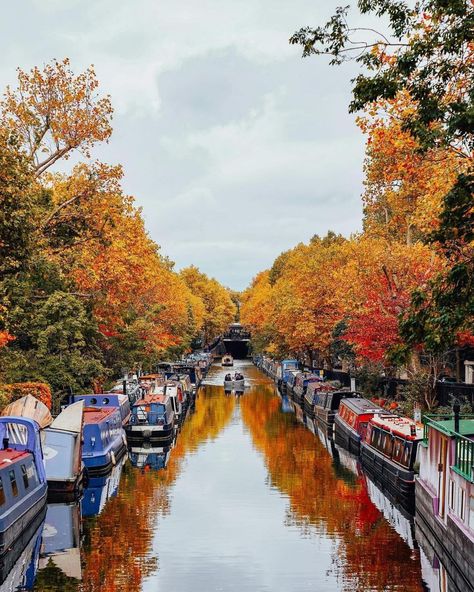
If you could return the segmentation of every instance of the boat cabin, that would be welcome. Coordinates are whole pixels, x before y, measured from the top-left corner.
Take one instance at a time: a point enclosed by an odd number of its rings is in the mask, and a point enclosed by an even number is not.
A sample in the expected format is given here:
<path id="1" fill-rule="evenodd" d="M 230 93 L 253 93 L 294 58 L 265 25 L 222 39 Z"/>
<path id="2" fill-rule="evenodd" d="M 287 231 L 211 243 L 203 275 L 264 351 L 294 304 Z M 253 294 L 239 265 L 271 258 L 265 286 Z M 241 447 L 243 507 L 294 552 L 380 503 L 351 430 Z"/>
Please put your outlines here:
<path id="1" fill-rule="evenodd" d="M 365 435 L 369 421 L 377 414 L 384 412 L 384 409 L 366 399 L 357 397 L 358 398 L 343 398 L 340 402 L 339 409 L 334 419 L 335 427 L 335 439 L 338 444 L 357 454 L 360 452 L 360 444 L 361 440 Z"/>
<path id="2" fill-rule="evenodd" d="M 372 417 L 369 422 L 363 440 L 366 445 L 378 451 L 387 458 L 392 460 L 395 463 L 407 469 L 412 470 L 417 456 L 417 448 L 419 443 L 423 438 L 423 426 L 408 418 L 402 417 L 388 413 L 380 413 Z"/>
<path id="3" fill-rule="evenodd" d="M 320 421 L 327 427 L 331 427 L 334 422 L 335 415 L 338 411 L 341 401 L 347 398 L 356 398 L 360 397 L 360 394 L 354 391 L 346 390 L 336 390 L 332 391 L 318 390 L 314 399 L 314 415 L 315 419 Z"/>
<path id="4" fill-rule="evenodd" d="M 167 394 L 147 394 L 133 405 L 130 422 L 126 429 L 128 440 L 141 440 L 145 439 L 170 440 L 174 437 L 176 414 L 173 408 L 172 398 Z"/>
<path id="5" fill-rule="evenodd" d="M 117 407 L 112 406 L 104 408 L 96 407 L 87 407 L 84 409 L 83 442 L 83 448 L 82 455 L 83 461 L 90 474 L 104 474 L 111 470 L 118 460 L 125 452 L 125 439 L 120 411 Z"/>
<path id="6" fill-rule="evenodd" d="M 85 408 L 119 409 L 122 423 L 124 425 L 129 421 L 131 410 L 130 401 L 127 395 L 109 392 L 111 393 L 98 394 L 76 395 L 73 396 L 73 402 L 83 401 Z"/>
<path id="7" fill-rule="evenodd" d="M 0 455 L 0 555 L 3 555 L 28 527 L 45 507 L 47 496 L 47 484 L 42 451 L 39 426 L 34 420 L 27 418 L 9 417 L 0 417 L 0 440 L 1 444 Z"/>

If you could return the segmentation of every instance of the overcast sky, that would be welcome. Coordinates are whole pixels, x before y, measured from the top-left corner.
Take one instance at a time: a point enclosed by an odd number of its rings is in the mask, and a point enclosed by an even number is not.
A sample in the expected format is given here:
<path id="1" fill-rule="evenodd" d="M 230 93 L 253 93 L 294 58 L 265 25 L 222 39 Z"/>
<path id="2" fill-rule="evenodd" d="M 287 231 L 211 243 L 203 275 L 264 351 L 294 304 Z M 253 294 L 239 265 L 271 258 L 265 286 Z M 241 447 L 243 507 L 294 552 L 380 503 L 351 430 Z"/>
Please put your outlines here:
<path id="1" fill-rule="evenodd" d="M 346 108 L 350 99 L 350 80 L 356 72 L 354 64 L 332 69 L 325 58 L 301 59 L 301 48 L 288 46 L 288 37 L 301 26 L 321 23 L 341 1 L 323 0 L 26 0 L 4 3 L 0 28 L 0 85 L 15 83 L 15 67 L 28 68 L 68 56 L 76 73 L 93 62 L 104 93 L 111 93 L 115 111 L 111 143 L 96 150 L 93 157 L 124 164 L 126 192 L 134 195 L 143 212 L 150 234 L 179 268 L 193 263 L 233 289 L 243 289 L 257 272 L 269 266 L 280 252 L 329 229 L 348 235 L 360 228 L 363 138 Z"/>

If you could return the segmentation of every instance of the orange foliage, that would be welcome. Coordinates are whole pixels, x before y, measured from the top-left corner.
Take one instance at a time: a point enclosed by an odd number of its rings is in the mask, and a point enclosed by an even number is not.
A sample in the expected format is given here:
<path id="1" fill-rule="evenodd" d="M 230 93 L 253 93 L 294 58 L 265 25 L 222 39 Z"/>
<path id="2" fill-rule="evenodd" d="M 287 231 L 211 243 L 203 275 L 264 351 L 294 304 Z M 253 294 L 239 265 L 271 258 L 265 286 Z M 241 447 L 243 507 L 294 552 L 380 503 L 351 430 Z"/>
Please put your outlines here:
<path id="1" fill-rule="evenodd" d="M 46 405 L 51 411 L 52 401 L 52 395 L 50 387 L 46 383 L 32 382 L 27 382 L 23 383 L 19 383 L 0 385 L 0 391 L 2 395 L 2 403 L 6 405 L 27 395 L 31 395 Z"/>

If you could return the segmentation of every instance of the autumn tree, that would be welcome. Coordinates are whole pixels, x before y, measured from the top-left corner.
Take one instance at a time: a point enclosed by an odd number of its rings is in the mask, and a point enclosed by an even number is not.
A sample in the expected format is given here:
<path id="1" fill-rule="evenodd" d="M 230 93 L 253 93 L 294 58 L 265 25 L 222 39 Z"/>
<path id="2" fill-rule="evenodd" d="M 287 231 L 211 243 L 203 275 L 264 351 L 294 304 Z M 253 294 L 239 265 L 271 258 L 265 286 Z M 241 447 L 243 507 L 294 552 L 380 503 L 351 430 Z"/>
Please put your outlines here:
<path id="1" fill-rule="evenodd" d="M 202 300 L 205 312 L 203 326 L 204 343 L 209 344 L 226 330 L 229 324 L 235 320 L 237 309 L 229 291 L 220 284 L 214 278 L 210 278 L 195 266 L 191 266 L 180 271 L 180 276 L 191 292 Z"/>
<path id="2" fill-rule="evenodd" d="M 40 175 L 60 159 L 67 159 L 73 150 L 80 150 L 87 158 L 96 143 L 108 140 L 112 132 L 111 121 L 113 111 L 110 97 L 98 95 L 98 82 L 93 66 L 76 76 L 71 69 L 68 58 L 61 61 L 55 60 L 41 69 L 34 67 L 29 73 L 18 68 L 18 84 L 16 88 L 7 87 L 4 97 L 0 103 L 1 123 L 16 136 L 25 153 L 32 162 L 36 175 Z"/>

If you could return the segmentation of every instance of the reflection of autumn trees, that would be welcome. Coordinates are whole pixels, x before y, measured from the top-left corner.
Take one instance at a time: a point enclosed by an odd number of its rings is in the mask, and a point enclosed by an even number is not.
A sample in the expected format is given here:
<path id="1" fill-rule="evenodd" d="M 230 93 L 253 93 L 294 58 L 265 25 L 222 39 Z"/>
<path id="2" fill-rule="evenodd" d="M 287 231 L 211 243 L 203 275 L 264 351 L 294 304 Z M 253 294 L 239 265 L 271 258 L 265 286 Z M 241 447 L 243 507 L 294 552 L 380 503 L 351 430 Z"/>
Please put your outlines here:
<path id="1" fill-rule="evenodd" d="M 288 496 L 290 504 L 290 521 L 298 525 L 305 531 L 316 530 L 335 540 L 337 551 L 336 568 L 341 575 L 345 589 L 368 590 L 422 590 L 419 562 L 412 560 L 412 551 L 392 529 L 370 500 L 362 477 L 344 480 L 337 477 L 332 457 L 319 441 L 291 415 L 280 413 L 280 400 L 272 395 L 270 389 L 260 385 L 255 396 L 243 397 L 240 404 L 244 423 L 248 426 L 255 445 L 264 455 L 272 485 Z"/>
<path id="2" fill-rule="evenodd" d="M 122 473 L 118 496 L 109 500 L 104 510 L 98 517 L 85 522 L 85 542 L 82 554 L 84 568 L 82 584 L 75 584 L 84 592 L 133 592 L 140 590 L 143 579 L 158 569 L 158 558 L 153 555 L 152 542 L 158 517 L 170 511 L 169 489 L 179 475 L 183 459 L 188 454 L 196 451 L 201 444 L 216 437 L 231 419 L 235 404 L 234 397 L 225 397 L 220 388 L 206 386 L 207 392 L 199 396 L 194 413 L 189 416 L 179 436 L 166 469 L 161 471 L 137 470 L 127 464 Z M 41 584 L 36 590 L 50 590 L 52 582 L 40 571 L 38 580 Z M 51 573 L 51 578 L 58 582 L 57 574 Z"/>

